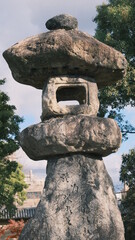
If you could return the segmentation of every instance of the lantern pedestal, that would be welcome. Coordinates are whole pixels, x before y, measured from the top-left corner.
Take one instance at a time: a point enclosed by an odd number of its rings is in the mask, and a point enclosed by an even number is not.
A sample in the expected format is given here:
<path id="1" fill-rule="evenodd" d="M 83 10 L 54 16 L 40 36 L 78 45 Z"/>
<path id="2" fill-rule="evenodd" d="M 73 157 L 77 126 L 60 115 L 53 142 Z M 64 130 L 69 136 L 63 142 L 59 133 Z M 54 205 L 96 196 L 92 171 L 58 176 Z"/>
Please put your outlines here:
<path id="1" fill-rule="evenodd" d="M 118 209 L 112 182 L 107 172 L 101 157 L 88 154 L 74 154 L 76 155 L 62 156 L 48 161 L 47 170 L 47 174 L 44 192 L 40 202 L 36 210 L 35 216 L 27 223 L 23 230 L 19 240 L 57 240 L 55 239 L 64 240 L 72 239 L 77 240 L 84 240 L 88 239 L 101 240 L 101 239 L 108 240 L 124 240 L 123 230 L 123 226 L 119 210 Z"/>

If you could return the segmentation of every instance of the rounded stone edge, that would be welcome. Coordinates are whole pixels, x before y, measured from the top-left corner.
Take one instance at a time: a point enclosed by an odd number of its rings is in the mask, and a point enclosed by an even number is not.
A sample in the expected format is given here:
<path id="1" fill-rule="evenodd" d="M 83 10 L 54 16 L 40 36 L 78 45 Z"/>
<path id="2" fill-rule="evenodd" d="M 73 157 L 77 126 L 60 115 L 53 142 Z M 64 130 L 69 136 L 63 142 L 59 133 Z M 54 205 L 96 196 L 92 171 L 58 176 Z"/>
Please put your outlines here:
<path id="1" fill-rule="evenodd" d="M 3 57 L 7 62 L 12 73 L 14 79 L 18 82 L 23 84 L 32 86 L 38 89 L 42 89 L 45 82 L 47 82 L 50 77 L 54 76 L 58 76 L 69 75 L 91 77 L 95 79 L 98 86 L 98 88 L 109 86 L 118 81 L 122 79 L 126 75 L 127 62 L 125 58 L 121 53 L 106 45 L 100 42 L 89 35 L 77 30 L 71 30 L 67 31 L 63 29 L 58 30 L 40 34 L 32 37 L 27 38 L 14 45 L 5 51 L 3 53 Z M 72 56 L 72 46 L 70 40 L 72 39 L 74 43 L 73 45 L 81 40 L 82 45 L 84 48 L 88 47 L 90 52 L 88 55 L 89 56 L 87 60 L 81 57 L 81 51 L 78 52 L 79 56 L 78 61 L 76 58 L 76 54 Z M 90 57 L 94 54 L 92 49 L 96 49 L 96 45 L 99 50 L 99 57 L 91 62 Z M 61 53 L 59 58 L 59 51 L 55 50 L 54 44 L 51 39 L 57 39 L 58 44 L 62 38 L 61 45 L 57 44 L 59 49 Z M 45 50 L 50 52 L 50 48 L 53 57 L 53 61 L 45 54 Z M 107 61 L 102 61 L 102 57 L 106 59 L 106 53 L 110 59 L 110 63 L 108 65 Z M 73 64 L 68 65 L 64 59 L 68 58 L 68 62 Z M 84 61 L 83 66 L 81 66 L 82 60 Z M 112 62 L 114 64 L 113 69 L 111 66 Z M 93 46 L 91 49 L 91 43 Z M 48 42 L 46 46 L 46 41 Z M 100 59 L 100 55 L 102 56 Z"/>
<path id="2" fill-rule="evenodd" d="M 50 30 L 64 29 L 67 30 L 77 29 L 78 27 L 78 22 L 76 18 L 70 15 L 66 14 L 62 14 L 58 15 L 54 17 L 53 17 L 46 22 L 45 24 L 47 29 Z"/>
<path id="3" fill-rule="evenodd" d="M 85 153 L 89 153 L 104 157 L 108 155 L 117 151 L 120 146 L 121 142 L 121 133 L 119 128 L 116 122 L 112 119 L 104 119 L 93 117 L 79 115 L 77 116 L 67 116 L 64 118 L 53 118 L 45 121 L 38 124 L 33 125 L 23 130 L 20 135 L 20 144 L 23 149 L 30 158 L 34 160 L 41 160 L 45 159 L 48 160 L 55 156 L 68 154 Z"/>

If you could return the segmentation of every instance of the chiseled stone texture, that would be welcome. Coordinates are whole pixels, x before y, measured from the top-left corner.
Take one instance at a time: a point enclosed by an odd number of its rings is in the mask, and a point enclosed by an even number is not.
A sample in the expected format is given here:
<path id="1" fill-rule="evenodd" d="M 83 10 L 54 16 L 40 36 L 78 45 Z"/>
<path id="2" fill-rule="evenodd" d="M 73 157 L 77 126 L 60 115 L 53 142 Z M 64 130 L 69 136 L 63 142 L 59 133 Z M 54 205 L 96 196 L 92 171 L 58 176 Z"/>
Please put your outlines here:
<path id="1" fill-rule="evenodd" d="M 67 115 L 67 114 L 74 115 L 82 114 L 89 115 L 94 115 L 96 116 L 99 109 L 98 90 L 97 85 L 92 78 L 81 78 L 65 76 L 64 77 L 60 77 L 50 78 L 48 82 L 44 86 L 42 97 L 42 118 L 41 116 L 42 121 L 47 118 L 52 117 Z M 57 102 L 62 101 L 67 101 L 69 100 L 74 100 L 78 101 L 79 105 L 75 105 L 69 106 L 61 105 Z"/>
<path id="2" fill-rule="evenodd" d="M 111 153 L 116 151 L 120 145 L 121 141 L 121 135 L 120 130 L 116 122 L 112 119 L 106 119 L 80 115 L 75 116 L 65 116 L 62 118 L 53 118 L 40 123 L 35 125 L 32 125 L 23 130 L 20 135 L 20 144 L 25 152 L 31 159 L 36 160 L 48 159 L 53 156 L 63 154 L 78 152 L 90 152 L 98 155 L 105 156 L 109 155 Z"/>
<path id="3" fill-rule="evenodd" d="M 46 25 L 47 29 L 51 30 L 64 29 L 69 30 L 78 28 L 78 22 L 76 18 L 70 15 L 66 14 L 60 14 L 62 15 L 58 15 L 50 19 L 46 22 Z"/>
<path id="4" fill-rule="evenodd" d="M 107 85 L 111 85 L 115 82 L 123 78 L 127 64 L 125 57 L 119 52 L 112 48 L 100 42 L 88 34 L 82 32 L 77 30 L 71 30 L 60 29 L 40 34 L 26 39 L 14 45 L 3 53 L 3 55 L 7 62 L 15 80 L 21 83 L 33 86 L 40 89 L 43 89 L 44 84 L 48 79 L 50 77 L 66 75 L 82 76 L 91 77 L 95 79 L 97 83 L 99 88 Z"/>
<path id="5" fill-rule="evenodd" d="M 48 161 L 47 170 L 47 177 L 46 179 L 44 193 L 38 206 L 35 215 L 25 226 L 20 236 L 19 240 L 124 240 L 124 232 L 123 225 L 120 213 L 118 209 L 117 202 L 114 193 L 112 182 L 107 172 L 102 159 L 89 155 L 84 156 L 80 154 L 66 157 L 56 158 Z"/>

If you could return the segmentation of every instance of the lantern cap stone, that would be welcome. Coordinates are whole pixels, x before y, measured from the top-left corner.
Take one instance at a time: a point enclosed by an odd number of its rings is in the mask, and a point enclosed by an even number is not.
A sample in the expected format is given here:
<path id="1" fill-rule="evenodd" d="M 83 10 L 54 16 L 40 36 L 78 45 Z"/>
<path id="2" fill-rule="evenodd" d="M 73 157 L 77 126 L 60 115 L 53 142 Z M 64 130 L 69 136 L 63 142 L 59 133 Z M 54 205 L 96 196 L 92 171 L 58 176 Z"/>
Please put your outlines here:
<path id="1" fill-rule="evenodd" d="M 58 15 L 50 19 L 46 22 L 46 27 L 49 31 L 50 30 L 65 29 L 66 30 L 76 29 L 78 26 L 78 22 L 76 18 L 71 16 L 67 14 L 60 14 L 62 15 Z"/>
<path id="2" fill-rule="evenodd" d="M 70 76 L 81 77 L 87 77 L 94 78 L 99 88 L 109 85 L 111 85 L 117 81 L 122 79 L 125 74 L 127 66 L 127 62 L 125 58 L 121 53 L 97 40 L 93 37 L 76 29 L 68 30 L 62 29 L 58 29 L 37 35 L 26 39 L 14 45 L 5 51 L 3 55 L 8 64 L 13 76 L 15 80 L 23 84 L 30 85 L 39 89 L 43 89 L 45 82 L 47 82 L 50 77 Z"/>

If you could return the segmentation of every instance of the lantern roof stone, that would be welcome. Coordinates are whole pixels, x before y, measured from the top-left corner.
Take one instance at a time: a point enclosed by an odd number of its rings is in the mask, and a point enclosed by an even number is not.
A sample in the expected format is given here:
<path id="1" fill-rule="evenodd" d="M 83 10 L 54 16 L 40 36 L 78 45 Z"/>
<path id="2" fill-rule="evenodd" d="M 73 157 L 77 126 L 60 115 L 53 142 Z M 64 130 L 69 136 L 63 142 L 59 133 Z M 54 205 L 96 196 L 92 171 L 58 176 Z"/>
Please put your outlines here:
<path id="1" fill-rule="evenodd" d="M 31 37 L 17 43 L 5 51 L 3 55 L 9 66 L 11 70 L 13 76 L 16 81 L 23 84 L 30 85 L 39 89 L 43 89 L 44 83 L 51 77 L 64 76 L 64 75 L 94 78 L 99 88 L 110 85 L 122 79 L 125 74 L 127 66 L 127 62 L 123 54 L 116 50 L 104 44 L 88 34 L 87 34 L 76 29 L 57 29 Z M 64 18 L 68 18 L 66 14 Z"/>

